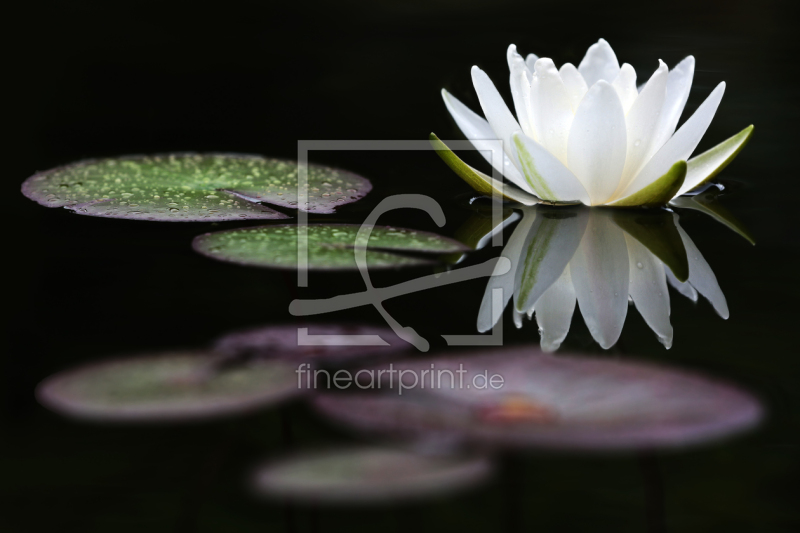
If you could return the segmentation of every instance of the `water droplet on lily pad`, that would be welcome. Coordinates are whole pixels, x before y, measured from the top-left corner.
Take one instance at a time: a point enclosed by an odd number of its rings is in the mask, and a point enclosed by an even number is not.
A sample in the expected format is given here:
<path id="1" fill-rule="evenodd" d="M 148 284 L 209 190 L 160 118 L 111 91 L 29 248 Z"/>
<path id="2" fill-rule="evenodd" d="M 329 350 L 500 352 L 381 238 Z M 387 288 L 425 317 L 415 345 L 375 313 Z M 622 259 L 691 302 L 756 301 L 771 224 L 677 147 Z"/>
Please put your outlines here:
<path id="1" fill-rule="evenodd" d="M 423 435 L 431 432 L 461 435 L 464 440 L 504 448 L 537 448 L 600 450 L 635 449 L 681 446 L 721 437 L 751 428 L 761 417 L 761 405 L 750 395 L 732 386 L 681 371 L 640 363 L 580 356 L 545 355 L 532 346 L 476 354 L 412 360 L 392 363 L 397 376 L 402 371 L 419 376 L 422 370 L 444 379 L 443 384 L 423 387 L 408 380 L 402 395 L 395 390 L 376 393 L 322 394 L 315 398 L 315 406 L 325 415 L 355 429 L 405 435 Z M 485 378 L 474 381 L 479 374 L 502 376 L 502 387 L 485 386 Z M 463 385 L 458 382 L 458 370 L 463 370 Z M 455 375 L 455 387 L 450 385 L 450 373 Z"/>
<path id="2" fill-rule="evenodd" d="M 332 214 L 337 206 L 362 199 L 372 189 L 369 180 L 347 171 L 319 165 L 308 165 L 308 188 L 318 187 L 324 182 L 339 190 L 352 189 L 356 191 L 344 201 L 328 198 L 311 198 L 298 206 L 298 167 L 296 162 L 250 155 L 181 153 L 146 156 L 131 156 L 83 161 L 41 172 L 27 179 L 22 186 L 22 194 L 42 205 L 50 207 L 65 207 L 79 213 L 92 216 L 143 220 L 178 221 L 261 219 L 286 219 L 287 215 L 265 206 L 261 202 L 319 214 Z M 226 205 L 225 210 L 213 212 L 204 207 L 219 200 L 219 205 Z"/>
<path id="3" fill-rule="evenodd" d="M 359 325 L 323 324 L 302 325 L 294 324 L 286 324 L 247 329 L 226 335 L 217 340 L 214 347 L 216 351 L 234 356 L 241 355 L 298 360 L 337 361 L 371 355 L 383 355 L 408 349 L 412 346 L 398 337 L 391 328 Z"/>
<path id="4" fill-rule="evenodd" d="M 160 354 L 100 362 L 64 371 L 45 379 L 38 387 L 36 393 L 40 402 L 50 409 L 67 416 L 86 420 L 115 422 L 195 420 L 247 412 L 273 404 L 303 392 L 298 385 L 295 364 L 274 360 L 258 360 L 236 365 L 217 365 L 218 355 L 205 352 L 171 352 Z"/>
<path id="5" fill-rule="evenodd" d="M 472 486 L 488 478 L 492 471 L 492 465 L 489 459 L 482 457 L 435 455 L 425 455 L 397 449 L 369 447 L 357 447 L 346 449 L 310 453 L 269 463 L 257 469 L 253 476 L 253 486 L 257 492 L 267 497 L 314 503 L 376 503 L 429 497 Z"/>
<path id="6" fill-rule="evenodd" d="M 289 269 L 297 268 L 298 260 L 297 244 L 298 225 L 273 225 L 236 229 L 209 233 L 196 237 L 192 244 L 196 251 L 214 259 L 250 266 Z M 374 226 L 370 237 L 366 257 L 369 268 L 388 268 L 429 264 L 434 262 L 434 258 L 405 255 L 403 253 L 446 254 L 469 250 L 467 246 L 453 239 L 426 232 L 403 228 Z M 351 270 L 357 268 L 354 251 L 360 225 L 338 224 L 331 225 L 314 224 L 306 226 L 308 250 L 308 268 L 316 270 Z"/>

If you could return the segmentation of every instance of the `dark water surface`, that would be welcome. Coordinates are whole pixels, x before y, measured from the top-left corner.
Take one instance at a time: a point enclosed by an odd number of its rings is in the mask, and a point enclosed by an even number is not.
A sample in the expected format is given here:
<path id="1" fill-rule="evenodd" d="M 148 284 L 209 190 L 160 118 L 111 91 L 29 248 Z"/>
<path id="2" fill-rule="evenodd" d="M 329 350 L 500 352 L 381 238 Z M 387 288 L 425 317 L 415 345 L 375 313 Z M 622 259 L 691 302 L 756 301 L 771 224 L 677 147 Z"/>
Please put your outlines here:
<path id="1" fill-rule="evenodd" d="M 2 184 L 10 212 L 4 258 L 12 270 L 7 278 L 3 402 L 3 531 L 288 531 L 292 520 L 300 531 L 502 530 L 571 531 L 736 531 L 787 532 L 800 528 L 796 502 L 800 459 L 800 355 L 798 348 L 797 220 L 797 43 L 791 2 L 525 3 L 439 1 L 386 4 L 347 1 L 334 4 L 224 2 L 212 9 L 156 3 L 53 2 L 45 7 L 31 5 L 7 22 L 16 39 L 6 50 L 6 84 L 15 94 L 4 102 L 11 117 Z M 237 222 L 169 224 L 97 219 L 42 207 L 20 196 L 19 184 L 36 171 L 88 157 L 175 151 L 233 151 L 295 159 L 298 139 L 425 139 L 432 130 L 444 139 L 462 139 L 440 99 L 442 86 L 478 110 L 468 70 L 476 63 L 488 72 L 509 102 L 505 48 L 514 41 L 522 52 L 576 63 L 599 36 L 608 39 L 622 62 L 630 62 L 645 80 L 662 58 L 671 66 L 690 53 L 698 62 L 685 119 L 720 80 L 729 83 L 723 102 L 698 152 L 755 123 L 755 138 L 722 176 L 729 187 L 723 202 L 753 231 L 756 247 L 705 216 L 689 211 L 680 220 L 711 266 L 728 301 L 731 318 L 724 322 L 702 297 L 698 305 L 672 293 L 673 349 L 666 351 L 636 312 L 629 313 L 619 346 L 606 356 L 627 354 L 703 372 L 741 384 L 763 399 L 770 415 L 758 431 L 727 442 L 649 457 L 534 454 L 511 458 L 504 474 L 482 489 L 421 504 L 361 510 L 296 511 L 293 519 L 282 506 L 253 500 L 243 488 L 243 475 L 252 462 L 284 450 L 280 419 L 288 420 L 296 447 L 353 440 L 297 403 L 237 420 L 189 426 L 148 428 L 102 427 L 68 421 L 40 407 L 33 398 L 34 385 L 53 372 L 110 355 L 205 344 L 230 329 L 291 320 L 287 307 L 294 297 L 323 297 L 363 290 L 359 274 L 311 274 L 309 287 L 296 294 L 285 274 L 208 261 L 190 250 L 191 238 L 206 231 L 237 227 Z M 360 222 L 381 197 L 397 193 L 426 193 L 439 201 L 448 216 L 442 234 L 451 235 L 470 214 L 464 207 L 471 191 L 431 153 L 319 152 L 311 160 L 350 169 L 371 179 L 375 189 L 364 201 L 341 209 L 335 220 Z M 472 334 L 486 279 L 393 299 L 386 307 L 399 322 L 434 340 L 439 334 Z M 600 352 L 577 312 L 564 349 Z M 437 231 L 425 214 L 410 211 L 388 214 L 380 222 Z M 517 331 L 505 314 L 506 343 L 539 342 L 533 323 Z M 361 308 L 323 319 L 382 323 L 375 309 Z M 427 269 L 373 274 L 376 285 L 388 285 L 429 273 Z M 654 490 L 665 516 L 663 524 L 646 524 Z"/>

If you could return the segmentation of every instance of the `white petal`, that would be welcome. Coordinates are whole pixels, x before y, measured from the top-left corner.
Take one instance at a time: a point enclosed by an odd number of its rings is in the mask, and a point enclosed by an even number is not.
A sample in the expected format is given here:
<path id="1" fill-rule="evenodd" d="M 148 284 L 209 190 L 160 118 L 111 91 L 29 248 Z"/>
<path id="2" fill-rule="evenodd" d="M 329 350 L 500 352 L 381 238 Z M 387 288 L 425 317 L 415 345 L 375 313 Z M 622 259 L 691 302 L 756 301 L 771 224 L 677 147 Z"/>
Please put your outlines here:
<path id="1" fill-rule="evenodd" d="M 600 39 L 598 42 L 590 46 L 585 56 L 579 65 L 578 69 L 584 78 L 588 86 L 590 87 L 599 80 L 604 80 L 610 83 L 616 78 L 620 69 L 617 58 L 610 45 L 604 39 Z"/>
<path id="2" fill-rule="evenodd" d="M 503 153 L 503 163 L 501 164 L 498 157 L 493 157 L 492 148 L 481 141 L 487 140 L 494 141 L 498 138 L 487 121 L 475 113 L 456 98 L 443 89 L 442 94 L 445 105 L 461 130 L 483 157 L 508 179 L 527 192 L 533 192 L 522 174 L 511 161 L 507 155 Z"/>
<path id="3" fill-rule="evenodd" d="M 537 55 L 533 54 L 528 54 L 525 59 L 526 64 L 528 68 L 531 73 L 533 72 L 535 63 L 539 58 Z"/>
<path id="4" fill-rule="evenodd" d="M 541 347 L 543 351 L 554 351 L 559 348 L 561 344 L 568 334 L 576 302 L 575 290 L 571 281 L 569 264 L 559 277 L 536 302 L 536 318 L 541 337 Z"/>
<path id="5" fill-rule="evenodd" d="M 663 61 L 659 61 L 660 65 L 636 99 L 626 117 L 627 147 L 625 166 L 617 192 L 621 192 L 641 169 L 655 150 L 651 150 L 663 105 L 665 96 L 669 69 Z"/>
<path id="6" fill-rule="evenodd" d="M 571 209 L 567 212 L 557 213 L 555 217 L 550 211 L 540 210 L 537 214 L 537 220 L 531 228 L 520 257 L 520 263 L 516 275 L 515 308 L 520 311 L 532 309 L 544 292 L 559 278 L 576 251 L 580 243 L 588 222 L 589 215 L 586 209 Z"/>
<path id="7" fill-rule="evenodd" d="M 513 70 L 513 65 L 517 62 L 521 62 L 525 68 L 524 69 L 529 84 L 532 77 L 532 67 L 528 68 L 523 58 L 517 51 L 516 45 L 512 44 L 507 48 L 507 60 L 509 68 L 509 72 Z"/>
<path id="8" fill-rule="evenodd" d="M 665 268 L 666 277 L 669 284 L 685 297 L 689 298 L 692 302 L 697 302 L 698 298 L 698 292 L 687 282 L 682 282 L 678 280 L 669 268 Z"/>
<path id="9" fill-rule="evenodd" d="M 573 113 L 576 111 L 582 99 L 588 90 L 588 87 L 585 81 L 578 71 L 576 67 L 570 63 L 565 63 L 559 71 L 560 75 L 568 94 Z"/>
<path id="10" fill-rule="evenodd" d="M 517 329 L 521 329 L 523 325 L 523 318 L 526 316 L 515 309 L 513 307 L 512 309 L 513 321 Z"/>
<path id="11" fill-rule="evenodd" d="M 725 83 L 721 82 L 695 112 L 681 127 L 654 155 L 619 196 L 624 197 L 647 186 L 666 173 L 675 162 L 688 159 L 705 133 L 715 114 L 724 92 Z"/>
<path id="12" fill-rule="evenodd" d="M 621 67 L 617 77 L 613 80 L 612 85 L 617 92 L 623 107 L 625 113 L 627 114 L 630 110 L 638 95 L 636 84 L 636 73 L 633 67 L 629 64 L 625 63 Z"/>
<path id="13" fill-rule="evenodd" d="M 531 227 L 536 218 L 536 210 L 525 210 L 523 218 L 515 229 L 501 253 L 501 257 L 507 258 L 511 263 L 509 271 L 501 275 L 493 275 L 489 279 L 480 308 L 477 321 L 477 327 L 480 332 L 490 331 L 502 315 L 503 310 L 510 300 L 514 292 L 516 273 L 522 248 L 525 243 Z M 494 289 L 502 290 L 501 306 L 497 309 L 493 304 L 494 296 Z M 495 268 L 495 272 L 502 271 L 500 264 Z"/>
<path id="14" fill-rule="evenodd" d="M 510 71 L 512 68 L 513 64 L 516 59 L 520 59 L 524 60 L 521 55 L 517 51 L 516 44 L 510 44 L 507 50 L 507 61 Z"/>
<path id="15" fill-rule="evenodd" d="M 672 346 L 673 330 L 669 320 L 670 312 L 670 304 L 666 281 L 664 265 L 647 248 L 632 237 L 626 234 L 625 237 L 628 248 L 630 271 L 630 284 L 629 293 L 637 309 L 648 325 L 656 334 L 661 342 L 668 348 Z"/>
<path id="16" fill-rule="evenodd" d="M 534 76 L 531 86 L 531 102 L 534 127 L 536 134 L 536 140 L 563 163 L 567 163 L 567 146 L 570 127 L 574 117 L 569 95 L 559 73 L 551 59 L 547 58 L 540 58 L 535 65 Z"/>
<path id="17" fill-rule="evenodd" d="M 695 60 L 693 56 L 688 56 L 677 65 L 669 72 L 663 108 L 656 131 L 656 137 L 651 148 L 653 153 L 666 143 L 675 131 L 677 124 L 686 104 L 692 84 L 695 65 Z"/>
<path id="18" fill-rule="evenodd" d="M 473 83 L 485 116 L 497 138 L 503 141 L 504 152 L 513 160 L 511 136 L 521 128 L 493 83 L 485 72 L 476 66 L 472 66 L 472 73 Z"/>
<path id="19" fill-rule="evenodd" d="M 510 79 L 510 85 L 518 121 L 523 131 L 528 135 L 534 136 L 533 117 L 531 106 L 531 87 L 526 67 L 521 57 L 513 61 L 511 66 Z"/>
<path id="20" fill-rule="evenodd" d="M 519 131 L 513 137 L 517 159 L 515 162 L 522 171 L 528 181 L 530 187 L 539 198 L 552 201 L 578 201 L 586 205 L 591 205 L 589 194 L 586 189 L 574 174 L 552 154 L 538 143 Z"/>
<path id="21" fill-rule="evenodd" d="M 629 264 L 627 248 L 623 233 L 606 215 L 593 211 L 580 245 L 570 264 L 570 273 L 575 290 L 578 303 L 587 326 L 593 337 L 605 350 L 617 342 L 626 318 L 628 306 L 629 274 Z"/>
<path id="22" fill-rule="evenodd" d="M 689 263 L 689 277 L 687 281 L 701 294 L 708 299 L 718 314 L 724 319 L 729 318 L 729 312 L 726 300 L 724 296 L 713 272 L 694 243 L 680 226 L 677 226 L 685 247 Z"/>
<path id="23" fill-rule="evenodd" d="M 588 191 L 593 206 L 607 202 L 616 189 L 624 167 L 626 151 L 626 133 L 625 116 L 619 99 L 616 92 L 610 84 L 604 81 L 600 81 L 589 89 L 579 106 L 572 124 L 568 141 L 568 167 L 576 176 Z"/>

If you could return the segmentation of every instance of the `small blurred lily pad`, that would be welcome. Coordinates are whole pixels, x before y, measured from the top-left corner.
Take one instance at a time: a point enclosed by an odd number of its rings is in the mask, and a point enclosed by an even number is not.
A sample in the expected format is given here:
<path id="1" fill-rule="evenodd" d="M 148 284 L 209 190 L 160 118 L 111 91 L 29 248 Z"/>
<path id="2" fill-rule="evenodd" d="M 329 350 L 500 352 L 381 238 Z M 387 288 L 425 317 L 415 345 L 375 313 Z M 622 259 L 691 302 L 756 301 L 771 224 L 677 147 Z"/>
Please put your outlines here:
<path id="1" fill-rule="evenodd" d="M 370 355 L 383 355 L 408 349 L 412 346 L 398 337 L 391 328 L 349 324 L 314 324 L 310 325 L 287 324 L 283 325 L 273 325 L 243 330 L 227 334 L 216 341 L 215 350 L 232 356 L 243 355 L 260 357 L 299 360 L 338 361 Z"/>
<path id="2" fill-rule="evenodd" d="M 303 455 L 270 463 L 258 468 L 254 474 L 254 487 L 257 492 L 269 497 L 314 503 L 350 504 L 378 503 L 417 498 L 421 498 L 466 488 L 486 479 L 493 469 L 490 461 L 484 457 L 446 456 L 429 456 L 388 448 L 359 447 L 354 448 Z"/>
<path id="3" fill-rule="evenodd" d="M 74 418 L 99 421 L 173 421 L 202 419 L 247 412 L 276 403 L 303 392 L 298 385 L 295 365 L 277 360 L 250 361 L 240 365 L 216 365 L 217 355 L 204 352 L 170 352 L 161 354 L 101 362 L 61 372 L 44 380 L 37 388 L 36 395 L 41 403 L 52 410 Z"/>

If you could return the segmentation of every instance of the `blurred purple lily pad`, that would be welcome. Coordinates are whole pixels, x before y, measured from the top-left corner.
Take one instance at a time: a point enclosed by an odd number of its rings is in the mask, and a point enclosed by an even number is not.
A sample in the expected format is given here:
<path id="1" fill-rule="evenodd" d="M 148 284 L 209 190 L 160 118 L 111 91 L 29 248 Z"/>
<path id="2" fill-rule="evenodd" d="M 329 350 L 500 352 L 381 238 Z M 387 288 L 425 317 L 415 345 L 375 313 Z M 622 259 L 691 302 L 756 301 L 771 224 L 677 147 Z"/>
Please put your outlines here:
<path id="1" fill-rule="evenodd" d="M 308 199 L 302 205 L 298 204 L 298 167 L 296 162 L 243 154 L 193 153 L 142 155 L 81 161 L 34 174 L 23 183 L 22 191 L 25 196 L 47 207 L 63 207 L 80 214 L 99 217 L 159 221 L 213 221 L 259 219 L 287 219 L 287 215 L 260 204 L 265 202 L 273 205 L 320 214 L 333 213 L 336 207 L 362 199 L 372 189 L 369 180 L 347 171 L 318 165 L 308 165 Z"/>
<path id="2" fill-rule="evenodd" d="M 267 497 L 313 503 L 342 504 L 380 503 L 429 497 L 470 487 L 488 478 L 492 471 L 492 464 L 486 457 L 423 455 L 397 449 L 366 447 L 353 448 L 310 453 L 268 463 L 258 468 L 253 474 L 253 486 L 256 492 Z"/>
<path id="3" fill-rule="evenodd" d="M 397 376 L 406 371 L 406 387 L 401 396 L 396 380 L 392 391 L 386 391 L 385 375 L 381 394 L 325 393 L 314 398 L 314 404 L 321 413 L 347 426 L 360 430 L 406 435 L 440 434 L 457 436 L 464 440 L 494 447 L 602 450 L 659 448 L 688 445 L 734 434 L 753 427 L 761 418 L 762 410 L 758 401 L 736 387 L 686 372 L 648 364 L 582 356 L 544 355 L 535 347 L 520 347 L 511 349 L 392 363 Z M 425 370 L 443 380 L 415 384 L 409 379 Z M 502 376 L 502 386 L 495 388 L 486 384 L 486 378 L 480 376 Z M 372 370 L 388 370 L 387 365 Z M 455 376 L 454 383 L 447 372 Z"/>
<path id="4" fill-rule="evenodd" d="M 64 371 L 47 378 L 38 386 L 36 393 L 38 400 L 49 409 L 67 416 L 86 420 L 116 422 L 196 420 L 249 412 L 280 402 L 303 392 L 298 383 L 294 364 L 275 360 L 250 361 L 237 365 L 217 365 L 218 355 L 206 352 L 169 352 L 160 354 L 99 362 Z"/>
<path id="5" fill-rule="evenodd" d="M 283 324 L 246 329 L 228 334 L 218 339 L 214 347 L 216 351 L 233 356 L 242 355 L 297 360 L 334 361 L 342 361 L 363 356 L 384 355 L 409 349 L 411 345 L 400 338 L 390 328 L 350 324 Z"/>

